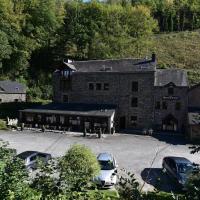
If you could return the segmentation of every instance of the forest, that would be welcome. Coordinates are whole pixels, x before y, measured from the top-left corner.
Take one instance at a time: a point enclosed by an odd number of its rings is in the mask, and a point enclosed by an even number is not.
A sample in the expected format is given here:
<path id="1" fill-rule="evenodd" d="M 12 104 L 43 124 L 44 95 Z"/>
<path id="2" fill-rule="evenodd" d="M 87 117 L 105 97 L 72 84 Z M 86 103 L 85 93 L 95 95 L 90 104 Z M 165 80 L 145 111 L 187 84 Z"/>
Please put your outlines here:
<path id="1" fill-rule="evenodd" d="M 29 100 L 36 101 L 41 99 L 50 100 L 52 96 L 51 77 L 53 72 L 63 59 L 69 58 L 75 60 L 99 59 L 120 58 L 131 57 L 136 58 L 150 56 L 152 52 L 156 52 L 158 59 L 158 66 L 162 68 L 175 67 L 186 69 L 189 73 L 190 84 L 194 84 L 200 81 L 200 48 L 199 44 L 200 34 L 200 0 L 103 0 L 99 1 L 95 0 L 88 1 L 80 0 L 0 0 L 0 79 L 7 79 L 16 80 L 27 85 Z"/>

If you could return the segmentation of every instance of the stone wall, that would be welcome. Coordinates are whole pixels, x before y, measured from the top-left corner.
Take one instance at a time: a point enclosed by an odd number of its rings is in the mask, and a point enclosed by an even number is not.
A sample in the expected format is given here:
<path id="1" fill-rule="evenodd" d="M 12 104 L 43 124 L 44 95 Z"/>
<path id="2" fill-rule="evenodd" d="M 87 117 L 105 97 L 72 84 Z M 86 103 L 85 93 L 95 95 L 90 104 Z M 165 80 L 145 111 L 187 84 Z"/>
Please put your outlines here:
<path id="1" fill-rule="evenodd" d="M 18 102 L 16 101 L 21 102 L 25 102 L 26 100 L 26 94 L 12 94 L 0 93 L 0 103 L 9 102 Z"/>
<path id="2" fill-rule="evenodd" d="M 162 125 L 162 121 L 169 115 L 171 114 L 172 115 L 178 120 L 178 127 L 179 131 L 183 129 L 186 124 L 187 120 L 187 116 L 188 98 L 187 94 L 188 88 L 186 87 L 174 87 L 174 94 L 171 96 L 175 98 L 176 99 L 170 99 L 170 95 L 168 93 L 168 87 L 166 86 L 162 87 L 155 87 L 154 92 L 155 95 L 154 100 L 154 118 L 155 124 L 157 127 L 157 128 L 161 129 Z M 167 104 L 167 108 L 166 110 L 162 108 L 162 102 L 166 102 Z M 180 110 L 176 110 L 176 103 L 179 102 L 180 102 L 181 108 L 180 106 Z M 156 102 L 160 102 L 160 109 L 156 109 Z M 169 97 L 169 99 L 163 99 L 163 97 Z"/>
<path id="3" fill-rule="evenodd" d="M 119 119 L 122 115 L 126 117 L 126 128 L 135 128 L 152 127 L 153 121 L 153 93 L 152 95 L 154 80 L 154 72 L 153 72 L 139 73 L 111 73 L 107 72 L 87 73 L 81 73 L 77 72 L 73 73 L 71 84 L 72 82 L 71 91 L 65 91 L 61 92 L 59 89 L 59 81 L 60 79 L 58 75 L 54 75 L 54 89 L 55 93 L 54 96 L 54 100 L 61 103 L 63 99 L 62 95 L 68 95 L 70 103 L 86 103 L 109 104 L 113 104 L 118 106 L 116 117 L 116 121 L 119 126 Z M 89 83 L 109 83 L 109 90 L 89 90 Z M 138 107 L 134 108 L 131 105 L 131 101 L 132 97 L 138 97 Z M 138 92 L 132 92 L 132 81 L 138 82 L 139 86 Z M 137 120 L 135 122 L 136 126 L 133 127 L 131 120 L 131 116 L 137 116 Z"/>
<path id="4" fill-rule="evenodd" d="M 197 85 L 190 89 L 188 94 L 189 98 L 189 106 L 192 107 L 199 107 L 200 109 L 200 84 Z"/>

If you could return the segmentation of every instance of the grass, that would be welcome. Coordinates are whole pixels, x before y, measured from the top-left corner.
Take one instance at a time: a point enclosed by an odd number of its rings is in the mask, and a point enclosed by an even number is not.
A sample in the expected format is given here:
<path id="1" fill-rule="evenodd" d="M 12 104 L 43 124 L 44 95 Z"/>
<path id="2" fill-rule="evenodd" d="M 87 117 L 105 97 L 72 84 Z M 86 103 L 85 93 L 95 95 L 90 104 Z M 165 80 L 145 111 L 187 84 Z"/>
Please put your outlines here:
<path id="1" fill-rule="evenodd" d="M 178 68 L 187 70 L 190 83 L 192 85 L 197 83 L 200 82 L 200 42 L 199 44 L 200 38 L 200 30 L 198 31 L 192 31 L 194 32 L 189 31 L 174 33 L 168 33 L 155 35 L 153 38 L 151 51 L 155 51 L 157 55 L 158 62 L 158 66 L 161 68 Z"/>
<path id="2" fill-rule="evenodd" d="M 106 189 L 108 190 L 99 190 L 97 191 L 101 193 L 102 193 L 105 199 L 119 200 L 119 195 L 117 190 L 110 190 Z M 98 192 L 95 190 L 90 190 L 89 193 L 93 196 L 95 197 L 95 193 Z"/>

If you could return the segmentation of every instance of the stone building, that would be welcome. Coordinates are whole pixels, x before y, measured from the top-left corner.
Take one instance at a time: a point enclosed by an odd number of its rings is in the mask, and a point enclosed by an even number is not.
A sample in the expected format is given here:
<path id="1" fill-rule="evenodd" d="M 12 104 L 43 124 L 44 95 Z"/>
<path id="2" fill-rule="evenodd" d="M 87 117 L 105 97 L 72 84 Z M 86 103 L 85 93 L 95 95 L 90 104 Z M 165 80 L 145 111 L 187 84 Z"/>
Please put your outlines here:
<path id="1" fill-rule="evenodd" d="M 0 81 L 0 103 L 11 102 L 22 102 L 26 101 L 26 87 L 22 84 L 14 81 L 6 80 L 4 81 Z"/>
<path id="2" fill-rule="evenodd" d="M 177 130 L 182 131 L 186 129 L 185 125 L 187 121 L 188 103 L 188 98 L 187 94 L 188 90 L 188 84 L 187 75 L 185 71 L 174 69 L 167 69 L 163 70 L 157 69 L 155 73 L 154 94 L 154 122 L 156 127 L 160 130 L 177 131 Z"/>
<path id="3" fill-rule="evenodd" d="M 188 95 L 189 99 L 189 104 L 188 121 L 188 128 L 189 138 L 192 140 L 200 139 L 200 83 L 196 85 L 195 85 L 189 89 Z"/>
<path id="4" fill-rule="evenodd" d="M 69 62 L 64 62 L 53 74 L 53 84 L 54 98 L 53 100 L 56 105 L 68 105 L 73 104 L 73 108 L 77 107 L 72 114 L 71 109 L 65 107 L 64 110 L 66 115 L 73 117 L 76 121 L 80 119 L 84 122 L 86 120 L 81 113 L 84 107 L 95 105 L 99 108 L 103 107 L 96 112 L 109 111 L 109 109 L 104 109 L 104 105 L 111 105 L 116 108 L 110 112 L 113 114 L 109 116 L 107 122 L 107 132 L 111 132 L 112 126 L 118 129 L 147 129 L 151 128 L 159 130 L 172 131 L 182 131 L 187 120 L 187 93 L 188 87 L 187 74 L 183 71 L 178 69 L 174 70 L 156 69 L 156 58 L 154 53 L 151 59 L 126 59 L 104 60 L 79 61 Z M 21 111 L 21 116 L 25 119 L 32 111 Z M 96 119 L 95 115 L 90 115 L 90 123 L 94 125 Z M 57 116 L 55 109 L 47 109 L 51 115 Z M 41 110 L 39 109 L 33 115 L 40 114 Z M 95 109 L 92 110 L 88 114 L 94 113 Z M 61 111 L 61 106 L 56 109 Z M 59 127 L 59 119 L 57 122 Z M 61 117 L 61 112 L 58 117 Z M 45 112 L 43 109 L 43 116 Z M 67 121 L 69 127 L 71 126 Z"/>

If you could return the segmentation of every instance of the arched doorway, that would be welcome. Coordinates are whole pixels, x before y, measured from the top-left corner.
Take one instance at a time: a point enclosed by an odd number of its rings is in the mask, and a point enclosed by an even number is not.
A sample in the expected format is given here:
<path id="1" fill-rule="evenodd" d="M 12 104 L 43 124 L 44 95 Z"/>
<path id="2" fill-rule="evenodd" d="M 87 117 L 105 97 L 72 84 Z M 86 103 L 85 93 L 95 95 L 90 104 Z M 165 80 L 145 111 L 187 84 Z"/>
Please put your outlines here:
<path id="1" fill-rule="evenodd" d="M 167 117 L 163 119 L 162 122 L 162 129 L 165 131 L 177 131 L 178 129 L 178 120 L 171 114 L 170 114 L 166 116 Z"/>

